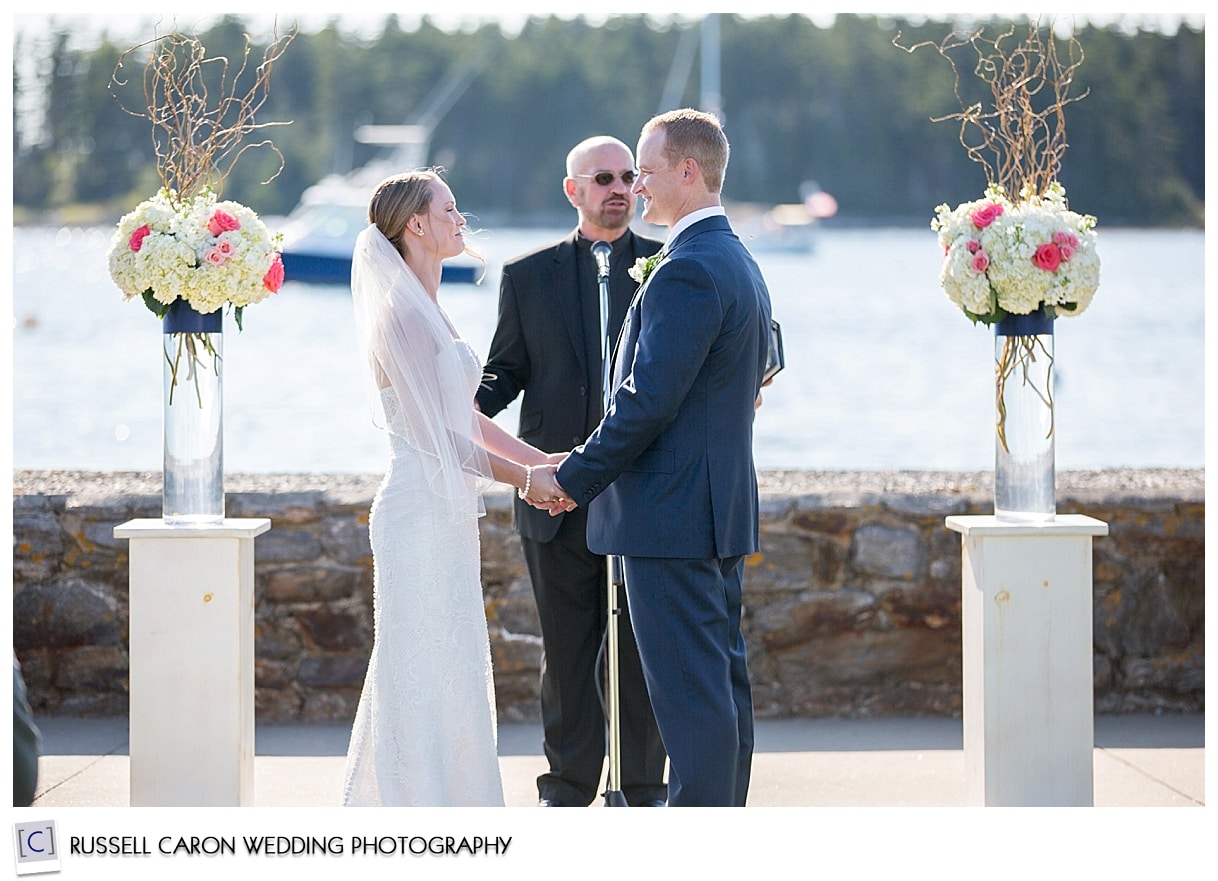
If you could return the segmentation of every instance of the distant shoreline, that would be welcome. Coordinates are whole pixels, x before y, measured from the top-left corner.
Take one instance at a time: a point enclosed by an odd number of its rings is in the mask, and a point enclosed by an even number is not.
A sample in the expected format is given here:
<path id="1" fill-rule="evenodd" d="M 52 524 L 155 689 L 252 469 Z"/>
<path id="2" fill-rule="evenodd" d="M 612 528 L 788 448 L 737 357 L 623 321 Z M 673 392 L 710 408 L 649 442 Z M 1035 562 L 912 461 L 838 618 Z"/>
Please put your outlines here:
<path id="1" fill-rule="evenodd" d="M 45 212 L 32 212 L 14 205 L 13 228 L 62 227 L 92 227 L 116 224 L 129 207 L 117 212 L 100 206 L 76 205 Z M 823 231 L 866 229 L 928 229 L 934 206 L 928 206 L 925 216 L 852 216 L 839 214 L 829 219 L 817 221 L 817 229 Z M 475 219 L 479 226 L 488 229 L 565 229 L 571 226 L 571 216 L 565 212 L 560 214 L 554 213 L 508 216 L 480 215 Z M 1112 229 L 1170 231 L 1183 232 L 1191 231 L 1204 232 L 1204 224 L 1184 226 L 1147 226 L 1136 218 L 1121 219 L 1106 216 L 1100 220 L 1098 231 Z M 283 217 L 264 215 L 263 220 L 272 226 L 282 221 Z"/>

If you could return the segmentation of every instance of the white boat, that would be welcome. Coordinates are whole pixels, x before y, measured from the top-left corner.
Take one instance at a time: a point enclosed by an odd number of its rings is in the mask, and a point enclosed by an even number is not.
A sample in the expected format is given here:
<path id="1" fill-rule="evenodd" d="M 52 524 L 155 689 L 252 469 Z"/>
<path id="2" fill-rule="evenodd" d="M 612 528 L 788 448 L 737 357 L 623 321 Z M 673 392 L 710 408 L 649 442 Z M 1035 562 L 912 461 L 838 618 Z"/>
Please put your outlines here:
<path id="1" fill-rule="evenodd" d="M 725 206 L 734 230 L 750 251 L 805 253 L 813 250 L 815 218 L 808 213 L 802 204 L 778 204 L 764 210 L 755 206 Z"/>
<path id="2" fill-rule="evenodd" d="M 836 213 L 837 201 L 812 181 L 806 181 L 801 187 L 802 202 L 765 206 L 743 203 L 729 203 L 725 207 L 736 233 L 750 250 L 757 252 L 774 252 L 807 253 L 814 249 L 818 221 Z"/>
<path id="3" fill-rule="evenodd" d="M 428 142 L 433 128 L 491 60 L 493 50 L 474 52 L 434 89 L 409 125 L 363 125 L 353 133 L 358 142 L 392 147 L 388 154 L 346 174 L 329 175 L 305 190 L 299 203 L 278 229 L 283 235 L 282 255 L 286 279 L 314 284 L 349 285 L 355 238 L 367 224 L 367 209 L 374 187 L 388 176 L 427 165 Z M 483 267 L 472 259 L 444 262 L 441 282 L 474 283 Z"/>
<path id="4" fill-rule="evenodd" d="M 347 175 L 330 175 L 305 190 L 298 205 L 284 221 L 280 230 L 283 234 L 282 256 L 286 278 L 304 283 L 326 285 L 349 285 L 354 244 L 358 234 L 367 224 L 367 208 L 374 187 L 387 176 L 422 165 L 404 157 L 400 160 L 388 159 L 371 163 Z M 474 283 L 481 270 L 480 263 L 459 260 L 444 262 L 441 282 L 456 283 Z"/>
<path id="5" fill-rule="evenodd" d="M 287 279 L 316 284 L 349 284 L 355 238 L 367 223 L 367 210 L 372 186 L 358 186 L 352 178 L 334 175 L 326 178 L 305 190 L 298 206 L 284 222 L 282 258 Z"/>

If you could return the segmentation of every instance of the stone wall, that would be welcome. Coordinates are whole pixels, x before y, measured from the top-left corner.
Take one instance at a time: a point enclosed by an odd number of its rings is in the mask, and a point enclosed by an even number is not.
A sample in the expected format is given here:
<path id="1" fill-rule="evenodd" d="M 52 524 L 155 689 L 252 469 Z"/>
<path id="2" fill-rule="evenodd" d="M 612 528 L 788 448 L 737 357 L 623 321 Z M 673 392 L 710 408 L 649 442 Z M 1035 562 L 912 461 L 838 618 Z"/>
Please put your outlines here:
<path id="1" fill-rule="evenodd" d="M 767 471 L 762 473 L 762 551 L 747 561 L 744 624 L 758 716 L 959 715 L 961 704 L 961 537 L 944 526 L 945 515 L 990 513 L 989 473 Z M 371 643 L 371 561 L 366 518 L 380 477 L 341 475 L 228 475 L 227 515 L 271 518 L 272 529 L 256 540 L 256 703 L 262 721 L 352 718 Z M 113 527 L 130 519 L 160 515 L 160 474 L 20 472 L 14 474 L 14 642 L 37 713 L 68 715 L 119 715 L 127 713 L 127 542 L 113 538 Z M 1091 515 L 1109 524 L 1109 536 L 1094 539 L 1094 664 L 1096 712 L 1201 711 L 1204 705 L 1204 472 L 1199 470 L 1059 472 L 1058 511 Z M 536 721 L 540 642 L 531 590 L 511 522 L 508 492 L 493 492 L 481 525 L 483 585 L 491 634 L 500 718 Z"/>

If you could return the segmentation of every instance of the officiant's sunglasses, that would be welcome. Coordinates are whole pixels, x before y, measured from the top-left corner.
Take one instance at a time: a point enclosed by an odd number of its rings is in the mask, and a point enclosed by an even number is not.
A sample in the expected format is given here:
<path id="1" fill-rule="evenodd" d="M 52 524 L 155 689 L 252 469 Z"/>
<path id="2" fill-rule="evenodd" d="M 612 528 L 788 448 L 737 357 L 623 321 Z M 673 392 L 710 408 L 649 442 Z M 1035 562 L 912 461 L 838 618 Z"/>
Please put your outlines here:
<path id="1" fill-rule="evenodd" d="M 608 171 L 602 171 L 594 174 L 576 174 L 575 177 L 586 178 L 592 178 L 598 186 L 610 186 L 618 175 Z M 620 174 L 620 178 L 623 184 L 628 187 L 632 186 L 638 175 L 635 170 L 628 170 Z"/>

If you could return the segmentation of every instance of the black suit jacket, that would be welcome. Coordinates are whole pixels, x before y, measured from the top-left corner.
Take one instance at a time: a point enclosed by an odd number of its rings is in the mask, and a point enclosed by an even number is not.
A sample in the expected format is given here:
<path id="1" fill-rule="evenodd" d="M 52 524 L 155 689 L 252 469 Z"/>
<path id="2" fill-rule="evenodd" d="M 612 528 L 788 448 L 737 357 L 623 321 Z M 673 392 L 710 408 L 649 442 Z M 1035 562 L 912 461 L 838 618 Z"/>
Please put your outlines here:
<path id="1" fill-rule="evenodd" d="M 585 328 L 599 328 L 599 292 L 593 275 L 592 290 L 580 290 L 578 231 L 506 263 L 502 271 L 497 326 L 476 398 L 483 413 L 493 417 L 523 393 L 518 434 L 523 440 L 547 452 L 568 451 L 583 443 L 599 421 L 603 397 L 599 339 L 589 339 Z M 610 264 L 610 341 L 615 343 L 625 314 L 638 285 L 626 272 L 638 259 L 658 252 L 662 243 L 628 231 L 615 243 Z M 539 541 L 552 541 L 564 518 L 576 518 L 582 522 L 587 516 L 583 507 L 555 518 L 516 499 L 513 518 L 520 535 Z"/>

